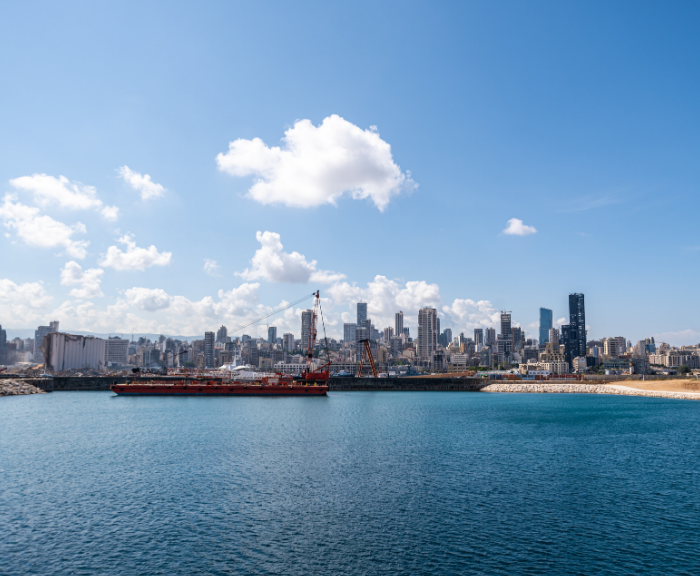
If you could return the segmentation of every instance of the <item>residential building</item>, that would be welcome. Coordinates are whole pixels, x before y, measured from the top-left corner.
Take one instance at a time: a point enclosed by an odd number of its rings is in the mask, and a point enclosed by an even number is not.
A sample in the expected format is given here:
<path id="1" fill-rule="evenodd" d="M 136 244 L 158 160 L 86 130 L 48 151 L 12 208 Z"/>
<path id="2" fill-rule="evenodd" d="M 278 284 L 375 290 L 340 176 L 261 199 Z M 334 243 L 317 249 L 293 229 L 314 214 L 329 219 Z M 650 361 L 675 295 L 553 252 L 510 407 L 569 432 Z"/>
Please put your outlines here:
<path id="1" fill-rule="evenodd" d="M 562 339 L 565 346 L 565 353 L 567 361 L 572 365 L 573 359 L 579 356 L 586 356 L 586 335 L 585 314 L 584 295 L 579 293 L 569 294 L 569 307 L 570 321 L 568 325 L 562 326 Z"/>
<path id="2" fill-rule="evenodd" d="M 345 343 L 352 343 L 356 342 L 357 338 L 356 334 L 357 330 L 357 325 L 353 323 L 344 323 L 344 336 L 343 338 Z"/>
<path id="3" fill-rule="evenodd" d="M 205 332 L 204 345 L 204 368 L 210 369 L 215 367 L 214 356 L 214 352 L 215 336 L 214 332 Z"/>
<path id="4" fill-rule="evenodd" d="M 496 333 L 495 328 L 490 327 L 485 329 L 485 340 L 484 344 L 487 346 L 491 346 L 495 344 L 496 342 Z"/>
<path id="5" fill-rule="evenodd" d="M 539 331 L 539 344 L 543 345 L 549 342 L 549 333 L 553 326 L 552 322 L 553 316 L 552 310 L 544 308 L 540 308 Z"/>
<path id="6" fill-rule="evenodd" d="M 268 327 L 268 333 L 267 342 L 272 345 L 276 343 L 277 335 L 277 328 L 273 326 L 269 326 L 271 327 Z"/>
<path id="7" fill-rule="evenodd" d="M 558 347 L 560 340 L 560 333 L 558 328 L 550 328 L 548 332 L 548 336 L 547 340 L 544 344 L 551 343 Z M 540 344 L 543 344 L 541 341 Z"/>
<path id="8" fill-rule="evenodd" d="M 283 336 L 283 346 L 284 350 L 291 353 L 294 349 L 294 335 L 291 333 L 285 333 Z"/>
<path id="9" fill-rule="evenodd" d="M 400 311 L 396 313 L 395 314 L 395 320 L 394 333 L 398 336 L 402 334 L 404 329 L 403 322 L 403 313 L 404 312 Z"/>
<path id="10" fill-rule="evenodd" d="M 422 360 L 431 361 L 437 346 L 437 309 L 430 307 L 420 309 L 418 316 L 418 345 L 417 356 Z"/>
<path id="11" fill-rule="evenodd" d="M 512 338 L 511 319 L 511 312 L 501 311 L 501 330 L 500 334 L 505 338 Z"/>
<path id="12" fill-rule="evenodd" d="M 312 314 L 313 314 L 312 310 L 304 310 L 301 315 L 301 349 L 305 351 L 308 350 L 309 342 L 309 335 L 311 324 Z"/>
<path id="13" fill-rule="evenodd" d="M 393 336 L 393 328 L 391 327 L 386 327 L 383 331 L 383 341 L 388 344 Z"/>
<path id="14" fill-rule="evenodd" d="M 226 343 L 227 339 L 227 329 L 226 327 L 222 325 L 217 331 L 216 336 L 216 342 Z"/>
<path id="15" fill-rule="evenodd" d="M 484 344 L 484 332 L 483 328 L 475 328 L 474 331 L 474 340 L 475 344 L 477 347 Z"/>
<path id="16" fill-rule="evenodd" d="M 38 363 L 44 363 L 44 358 L 41 349 L 43 338 L 50 333 L 59 331 L 59 321 L 54 321 L 49 323 L 49 326 L 39 326 L 35 332 L 34 357 L 34 361 Z"/>

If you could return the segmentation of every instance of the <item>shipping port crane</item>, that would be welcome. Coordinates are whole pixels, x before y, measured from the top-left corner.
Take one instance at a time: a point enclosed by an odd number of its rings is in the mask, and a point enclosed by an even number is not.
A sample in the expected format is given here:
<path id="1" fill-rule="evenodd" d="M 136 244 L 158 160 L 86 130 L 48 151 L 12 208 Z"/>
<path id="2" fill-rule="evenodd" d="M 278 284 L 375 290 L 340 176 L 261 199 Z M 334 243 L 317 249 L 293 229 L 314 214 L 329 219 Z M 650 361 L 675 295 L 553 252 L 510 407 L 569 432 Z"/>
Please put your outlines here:
<path id="1" fill-rule="evenodd" d="M 366 353 L 369 360 L 370 365 L 374 378 L 378 378 L 378 374 L 371 350 L 370 343 L 370 339 L 363 339 L 358 341 L 363 344 L 363 349 L 360 362 L 358 369 L 358 377 L 362 377 L 362 372 Z"/>
<path id="2" fill-rule="evenodd" d="M 307 349 L 306 370 L 301 374 L 303 381 L 314 383 L 323 382 L 327 382 L 329 378 L 331 361 L 329 356 L 327 338 L 325 334 L 325 323 L 323 320 L 320 298 L 320 291 L 317 290 L 313 295 L 315 299 L 310 322 Z M 313 372 L 311 369 L 314 357 L 313 354 L 317 336 L 317 322 L 319 314 L 321 316 L 324 328 L 324 338 L 326 341 L 326 351 L 329 361 Z"/>

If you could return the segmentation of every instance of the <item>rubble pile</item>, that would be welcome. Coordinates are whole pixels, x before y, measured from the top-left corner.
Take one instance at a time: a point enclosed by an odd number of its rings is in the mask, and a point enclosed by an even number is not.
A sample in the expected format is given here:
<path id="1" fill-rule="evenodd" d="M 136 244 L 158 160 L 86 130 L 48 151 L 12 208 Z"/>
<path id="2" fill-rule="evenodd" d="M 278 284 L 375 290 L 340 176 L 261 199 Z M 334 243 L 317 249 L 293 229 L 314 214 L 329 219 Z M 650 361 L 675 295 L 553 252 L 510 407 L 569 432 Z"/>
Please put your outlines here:
<path id="1" fill-rule="evenodd" d="M 0 396 L 22 395 L 46 393 L 44 391 L 25 380 L 19 379 L 16 380 L 12 379 L 0 380 Z"/>

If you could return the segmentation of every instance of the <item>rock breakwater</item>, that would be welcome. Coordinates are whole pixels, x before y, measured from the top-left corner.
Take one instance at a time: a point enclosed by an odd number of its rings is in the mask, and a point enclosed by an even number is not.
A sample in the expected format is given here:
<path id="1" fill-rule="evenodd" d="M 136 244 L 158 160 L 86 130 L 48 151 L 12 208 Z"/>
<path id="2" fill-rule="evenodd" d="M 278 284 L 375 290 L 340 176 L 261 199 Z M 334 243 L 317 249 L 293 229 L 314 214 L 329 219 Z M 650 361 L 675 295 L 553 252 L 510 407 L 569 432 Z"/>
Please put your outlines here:
<path id="1" fill-rule="evenodd" d="M 499 383 L 486 385 L 479 391 L 486 392 L 515 393 L 577 393 L 600 394 L 610 394 L 667 398 L 700 400 L 700 393 L 684 392 L 654 391 L 643 390 L 617 385 L 598 385 L 578 383 Z"/>
<path id="2" fill-rule="evenodd" d="M 4 380 L 0 380 L 0 396 L 26 395 L 29 394 L 38 394 L 45 393 L 45 391 L 24 380 L 2 379 Z"/>

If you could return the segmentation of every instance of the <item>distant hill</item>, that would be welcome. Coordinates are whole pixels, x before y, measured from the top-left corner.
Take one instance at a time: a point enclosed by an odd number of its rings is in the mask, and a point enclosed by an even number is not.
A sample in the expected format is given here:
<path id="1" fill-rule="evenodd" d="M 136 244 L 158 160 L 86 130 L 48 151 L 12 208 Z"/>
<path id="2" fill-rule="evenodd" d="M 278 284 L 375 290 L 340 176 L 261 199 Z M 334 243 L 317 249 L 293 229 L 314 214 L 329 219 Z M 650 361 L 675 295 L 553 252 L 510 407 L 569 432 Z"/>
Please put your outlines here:
<path id="1" fill-rule="evenodd" d="M 5 328 L 8 341 L 18 337 L 23 339 L 30 338 L 34 338 L 35 329 L 19 329 Z M 68 333 L 79 335 L 93 336 L 105 339 L 111 336 L 117 336 L 130 339 L 132 334 L 114 333 L 97 333 L 81 331 L 75 331 L 69 330 Z M 173 336 L 165 334 L 166 337 L 170 337 L 174 339 L 183 341 L 202 340 L 205 335 L 195 336 L 180 336 L 182 335 Z M 134 339 L 138 340 L 139 337 L 144 337 L 153 341 L 157 340 L 160 334 L 146 333 L 134 333 Z"/>

